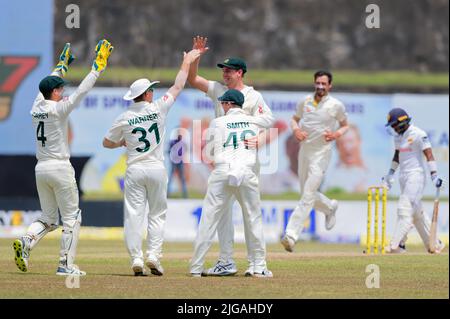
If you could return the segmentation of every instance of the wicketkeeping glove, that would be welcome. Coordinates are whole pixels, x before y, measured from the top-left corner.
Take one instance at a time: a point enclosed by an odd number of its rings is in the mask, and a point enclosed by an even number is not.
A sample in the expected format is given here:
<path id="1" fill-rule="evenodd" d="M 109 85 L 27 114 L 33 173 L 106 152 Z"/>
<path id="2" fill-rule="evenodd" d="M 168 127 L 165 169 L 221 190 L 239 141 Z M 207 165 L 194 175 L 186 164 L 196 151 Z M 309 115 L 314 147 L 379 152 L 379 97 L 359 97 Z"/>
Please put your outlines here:
<path id="1" fill-rule="evenodd" d="M 54 70 L 54 72 L 55 72 L 59 71 L 63 77 L 64 77 L 68 70 L 69 65 L 70 65 L 75 58 L 72 54 L 71 51 L 70 43 L 66 43 L 63 50 L 60 55 L 58 64 L 56 66 Z"/>
<path id="2" fill-rule="evenodd" d="M 99 41 L 95 49 L 96 55 L 96 57 L 94 61 L 91 69 L 99 72 L 103 72 L 107 65 L 107 62 L 110 55 L 114 48 L 106 39 L 104 39 Z"/>

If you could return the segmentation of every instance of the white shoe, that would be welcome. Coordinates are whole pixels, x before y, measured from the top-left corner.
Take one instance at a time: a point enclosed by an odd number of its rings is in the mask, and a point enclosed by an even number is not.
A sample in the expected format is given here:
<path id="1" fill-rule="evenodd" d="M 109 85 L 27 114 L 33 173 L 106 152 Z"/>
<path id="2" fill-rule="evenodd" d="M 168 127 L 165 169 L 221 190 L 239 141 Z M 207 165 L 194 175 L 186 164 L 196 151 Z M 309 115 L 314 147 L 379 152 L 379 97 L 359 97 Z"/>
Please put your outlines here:
<path id="1" fill-rule="evenodd" d="M 164 270 L 159 260 L 154 258 L 147 258 L 146 262 L 145 263 L 146 265 L 150 270 L 152 274 L 158 276 L 162 276 L 164 272 Z"/>
<path id="2" fill-rule="evenodd" d="M 266 269 L 264 270 L 263 271 L 259 273 L 260 272 L 254 272 L 252 277 L 261 278 L 271 278 L 273 277 L 273 273 L 270 270 Z"/>
<path id="3" fill-rule="evenodd" d="M 289 252 L 293 252 L 295 244 L 295 243 L 294 239 L 287 235 L 284 235 L 281 240 L 281 244 L 284 246 L 285 250 Z"/>
<path id="4" fill-rule="evenodd" d="M 338 208 L 338 201 L 333 199 L 334 200 L 331 200 L 332 209 L 330 214 L 326 215 L 325 222 L 325 228 L 328 230 L 330 230 L 335 226 L 336 222 L 336 212 Z"/>
<path id="5" fill-rule="evenodd" d="M 202 277 L 202 273 L 190 273 L 191 277 L 196 277 L 197 278 Z"/>
<path id="6" fill-rule="evenodd" d="M 68 266 L 64 266 L 60 264 L 60 265 L 57 270 L 56 275 L 63 276 L 85 276 L 86 274 L 86 272 L 82 271 L 75 265 Z"/>
<path id="7" fill-rule="evenodd" d="M 385 247 L 385 252 L 391 254 L 401 254 L 406 253 L 406 249 L 405 245 L 399 245 L 398 248 L 394 249 L 392 249 L 390 245 L 389 245 Z"/>
<path id="8" fill-rule="evenodd" d="M 234 261 L 228 262 L 224 262 L 220 260 L 219 260 L 214 267 L 209 268 L 206 272 L 203 273 L 204 275 L 209 276 L 231 276 L 236 274 L 237 272 L 236 263 L 235 265 Z"/>
<path id="9" fill-rule="evenodd" d="M 134 259 L 133 260 L 132 265 L 131 267 L 133 271 L 135 276 L 143 276 L 144 274 L 144 263 L 142 259 L 140 258 L 136 258 Z"/>
<path id="10" fill-rule="evenodd" d="M 15 262 L 17 267 L 23 272 L 27 272 L 28 268 L 29 252 L 29 247 L 27 243 L 27 240 L 22 237 L 21 239 L 16 239 L 13 243 L 13 247 L 15 254 Z"/>
<path id="11" fill-rule="evenodd" d="M 252 277 L 254 275 L 254 271 L 253 267 L 250 267 L 245 271 L 244 276 L 248 277 Z"/>
<path id="12" fill-rule="evenodd" d="M 435 249 L 434 255 L 435 254 L 440 254 L 445 248 L 445 243 L 440 240 L 439 241 L 439 242 Z M 429 252 L 431 253 L 430 250 Z"/>

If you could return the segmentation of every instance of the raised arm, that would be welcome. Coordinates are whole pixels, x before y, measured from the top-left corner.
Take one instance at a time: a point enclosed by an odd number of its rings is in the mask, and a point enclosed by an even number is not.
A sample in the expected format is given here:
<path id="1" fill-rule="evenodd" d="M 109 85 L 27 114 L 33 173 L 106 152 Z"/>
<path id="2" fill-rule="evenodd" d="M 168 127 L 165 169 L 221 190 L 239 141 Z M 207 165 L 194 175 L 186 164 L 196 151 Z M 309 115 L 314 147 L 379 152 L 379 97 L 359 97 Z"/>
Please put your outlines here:
<path id="1" fill-rule="evenodd" d="M 192 49 L 189 53 L 184 53 L 183 61 L 179 71 L 176 77 L 174 84 L 168 91 L 173 97 L 175 100 L 179 94 L 183 89 L 185 85 L 188 75 L 190 66 L 200 55 L 200 50 L 196 49 Z"/>
<path id="2" fill-rule="evenodd" d="M 196 58 L 190 66 L 189 70 L 188 79 L 188 83 L 193 87 L 207 93 L 208 89 L 208 80 L 198 75 L 198 68 L 200 60 L 200 57 L 203 54 L 210 48 L 206 47 L 207 39 L 206 37 L 197 36 L 193 38 L 193 49 L 200 50 L 200 56 Z"/>
<path id="3" fill-rule="evenodd" d="M 84 96 L 91 90 L 100 74 L 106 69 L 107 63 L 109 57 L 114 48 L 107 40 L 103 39 L 104 40 L 99 41 L 95 49 L 96 57 L 92 65 L 91 71 L 83 80 L 76 90 L 69 96 L 67 100 L 60 102 L 60 107 L 58 107 L 58 112 L 62 115 L 68 115 L 79 103 Z"/>

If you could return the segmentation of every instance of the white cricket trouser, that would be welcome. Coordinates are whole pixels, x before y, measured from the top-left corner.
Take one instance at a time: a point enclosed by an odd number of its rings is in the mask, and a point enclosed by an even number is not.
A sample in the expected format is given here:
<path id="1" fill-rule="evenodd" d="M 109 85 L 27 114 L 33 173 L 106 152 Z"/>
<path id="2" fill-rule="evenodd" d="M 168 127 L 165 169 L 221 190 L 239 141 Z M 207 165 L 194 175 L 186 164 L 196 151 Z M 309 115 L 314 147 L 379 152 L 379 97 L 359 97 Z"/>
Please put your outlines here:
<path id="1" fill-rule="evenodd" d="M 299 156 L 298 160 L 299 166 L 298 172 L 302 196 L 299 203 L 291 215 L 286 230 L 286 235 L 292 238 L 296 241 L 303 229 L 304 225 L 313 207 L 326 215 L 331 212 L 332 207 L 330 199 L 318 191 L 323 179 L 331 158 L 331 148 L 327 147 L 317 148 L 305 145 L 301 145 L 299 152 Z"/>
<path id="2" fill-rule="evenodd" d="M 38 162 L 35 169 L 36 181 L 38 193 L 42 211 L 41 217 L 28 228 L 26 236 L 30 238 L 30 250 L 50 231 L 56 229 L 59 223 L 58 208 L 63 226 L 63 232 L 61 240 L 60 257 L 60 263 L 69 266 L 73 264 L 75 259 L 81 221 L 81 211 L 79 208 L 79 197 L 74 170 L 69 161 L 59 161 L 54 160 L 50 161 Z"/>
<path id="3" fill-rule="evenodd" d="M 196 239 L 194 245 L 194 252 L 191 262 L 191 273 L 201 273 L 203 269 L 204 260 L 208 250 L 212 243 L 219 221 L 223 218 L 225 214 L 230 214 L 229 205 L 233 196 L 238 200 L 242 210 L 248 255 L 253 256 L 255 272 L 261 272 L 266 269 L 266 255 L 265 242 L 263 232 L 262 217 L 260 205 L 259 180 L 254 171 L 247 169 L 242 184 L 238 187 L 228 186 L 228 169 L 218 165 L 211 174 L 208 180 L 208 189 L 204 200 L 201 218 Z"/>
<path id="4" fill-rule="evenodd" d="M 166 170 L 163 164 L 152 166 L 142 166 L 134 164 L 127 168 L 125 180 L 124 201 L 124 226 L 125 240 L 128 251 L 132 259 L 138 258 L 143 260 L 142 244 L 145 222 L 145 218 L 148 217 L 147 230 L 147 246 L 146 257 L 159 259 L 161 256 L 165 223 L 167 208 L 167 189 L 168 179 Z"/>
<path id="5" fill-rule="evenodd" d="M 219 256 L 219 260 L 225 263 L 234 263 L 233 256 L 234 234 L 233 213 L 232 208 L 235 201 L 235 197 L 233 195 L 229 203 L 228 208 L 224 208 L 229 212 L 224 214 L 220 220 L 217 227 L 217 231 L 219 242 L 220 251 Z M 251 268 L 254 264 L 254 257 L 252 254 L 248 254 L 248 261 Z M 260 165 L 258 161 L 253 169 L 256 173 L 259 181 L 259 177 Z M 247 232 L 245 232 L 245 239 L 247 243 L 249 240 L 247 237 Z"/>
<path id="6" fill-rule="evenodd" d="M 397 221 L 393 236 L 390 244 L 392 249 L 397 249 L 400 242 L 405 239 L 409 231 L 415 226 L 427 250 L 428 249 L 430 233 L 431 222 L 428 216 L 423 211 L 422 199 L 426 181 L 426 175 L 422 172 L 419 171 L 400 174 L 400 184 L 401 194 L 398 201 L 397 217 Z"/>
<path id="7" fill-rule="evenodd" d="M 66 164 L 60 164 L 52 166 L 42 166 L 38 164 L 35 171 L 37 188 L 42 212 L 42 214 L 39 220 L 49 225 L 58 225 L 59 220 L 58 211 L 58 207 L 60 213 L 63 226 L 71 225 L 73 221 L 77 219 L 79 208 L 79 197 L 78 190 L 75 178 L 75 173 L 73 168 L 69 162 Z"/>

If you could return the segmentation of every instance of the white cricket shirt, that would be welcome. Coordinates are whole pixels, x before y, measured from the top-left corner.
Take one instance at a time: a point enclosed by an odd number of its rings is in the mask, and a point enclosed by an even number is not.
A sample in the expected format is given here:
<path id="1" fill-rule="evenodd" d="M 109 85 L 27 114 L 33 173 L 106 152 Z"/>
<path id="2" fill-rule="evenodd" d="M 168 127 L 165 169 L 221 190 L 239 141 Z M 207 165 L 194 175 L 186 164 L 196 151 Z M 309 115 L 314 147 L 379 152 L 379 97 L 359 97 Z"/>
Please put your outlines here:
<path id="1" fill-rule="evenodd" d="M 410 125 L 408 129 L 401 135 L 394 137 L 395 149 L 399 151 L 399 160 L 400 174 L 412 172 L 426 172 L 425 163 L 425 158 L 423 151 L 428 148 L 431 148 L 431 144 L 426 133 L 422 130 L 414 125 Z"/>
<path id="2" fill-rule="evenodd" d="M 164 96 L 150 103 L 144 101 L 132 104 L 127 111 L 118 116 L 105 137 L 109 140 L 116 143 L 124 139 L 127 145 L 126 148 L 128 157 L 127 162 L 128 165 L 137 164 L 153 164 L 164 165 L 164 155 L 165 122 L 168 111 L 175 101 L 172 95 L 167 92 Z"/>

